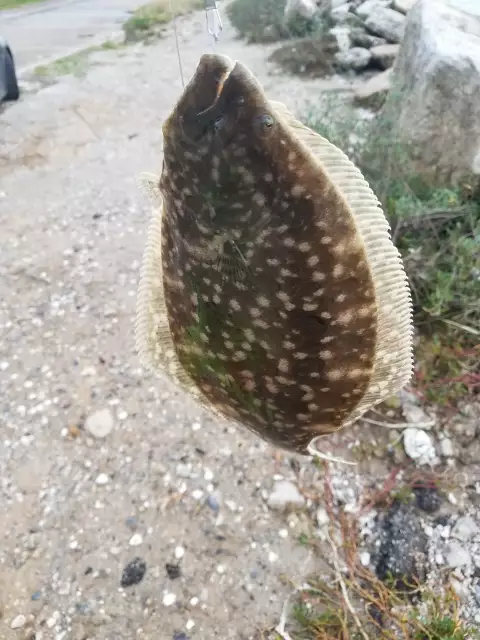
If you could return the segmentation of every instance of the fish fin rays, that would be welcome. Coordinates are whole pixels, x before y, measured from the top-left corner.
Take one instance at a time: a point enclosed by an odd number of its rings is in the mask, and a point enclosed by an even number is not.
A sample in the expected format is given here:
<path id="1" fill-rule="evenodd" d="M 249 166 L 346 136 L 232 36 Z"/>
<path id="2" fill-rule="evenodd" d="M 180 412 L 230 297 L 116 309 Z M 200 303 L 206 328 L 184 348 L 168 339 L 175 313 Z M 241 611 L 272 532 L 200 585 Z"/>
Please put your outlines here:
<path id="1" fill-rule="evenodd" d="M 373 406 L 383 401 L 398 391 L 409 382 L 413 372 L 413 336 L 411 292 L 400 254 L 391 241 L 390 228 L 381 208 L 380 203 L 360 171 L 340 149 L 296 119 L 282 103 L 274 102 L 273 106 L 277 114 L 287 124 L 298 139 L 316 159 L 347 202 L 364 245 L 374 285 L 378 313 L 376 350 L 372 375 L 368 388 L 361 401 L 342 426 L 349 426 Z"/>

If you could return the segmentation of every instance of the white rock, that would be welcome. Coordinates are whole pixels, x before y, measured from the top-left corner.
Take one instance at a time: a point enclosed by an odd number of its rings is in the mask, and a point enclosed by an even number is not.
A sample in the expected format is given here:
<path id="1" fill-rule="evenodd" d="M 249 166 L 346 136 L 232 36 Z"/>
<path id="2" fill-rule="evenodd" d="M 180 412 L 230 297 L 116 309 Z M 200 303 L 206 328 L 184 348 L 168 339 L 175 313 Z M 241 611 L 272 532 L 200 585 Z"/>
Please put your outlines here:
<path id="1" fill-rule="evenodd" d="M 176 559 L 181 559 L 184 555 L 185 551 L 183 547 L 179 546 L 178 545 L 175 549 L 174 554 Z"/>
<path id="2" fill-rule="evenodd" d="M 114 424 L 113 416 L 109 408 L 99 410 L 87 417 L 85 424 L 86 431 L 95 438 L 104 438 L 109 435 L 113 428 Z"/>
<path id="3" fill-rule="evenodd" d="M 368 567 L 370 563 L 371 559 L 371 556 L 369 552 L 365 551 L 363 552 L 361 552 L 359 557 L 360 559 L 361 564 L 366 567 Z"/>
<path id="4" fill-rule="evenodd" d="M 386 38 L 389 42 L 400 43 L 403 39 L 406 23 L 406 19 L 404 15 L 391 9 L 383 7 L 377 7 L 365 20 L 366 27 L 374 34 Z"/>
<path id="5" fill-rule="evenodd" d="M 354 47 L 346 52 L 337 52 L 334 57 L 336 64 L 345 69 L 352 69 L 358 71 L 366 68 L 371 60 L 372 54 L 369 49 L 358 47 Z"/>
<path id="6" fill-rule="evenodd" d="M 317 523 L 320 528 L 322 528 L 328 524 L 329 522 L 329 517 L 327 512 L 325 508 L 321 507 L 317 510 L 316 519 L 317 517 Z"/>
<path id="7" fill-rule="evenodd" d="M 176 601 L 176 595 L 173 593 L 165 593 L 162 601 L 164 606 L 169 606 L 173 605 Z"/>
<path id="8" fill-rule="evenodd" d="M 393 4 L 392 6 L 395 10 L 400 12 L 404 14 L 408 14 L 408 13 L 413 6 L 415 4 L 416 0 L 393 0 Z"/>
<path id="9" fill-rule="evenodd" d="M 480 173 L 476 160 L 480 153 L 480 3 L 476 0 L 418 0 L 408 14 L 404 38 L 395 66 L 394 83 L 401 100 L 390 101 L 389 119 L 396 124 L 395 137 L 401 143 L 412 144 L 420 166 L 428 168 L 431 178 L 449 183 L 471 173 Z"/>
<path id="10" fill-rule="evenodd" d="M 446 556 L 446 562 L 449 567 L 454 568 L 466 566 L 470 565 L 472 560 L 469 552 L 467 548 L 458 541 L 452 541 L 449 546 Z"/>
<path id="11" fill-rule="evenodd" d="M 286 480 L 276 481 L 273 491 L 272 491 L 267 501 L 268 506 L 272 509 L 280 510 L 284 509 L 288 506 L 292 506 L 298 508 L 305 506 L 305 499 L 301 494 L 296 486 L 293 482 Z"/>
<path id="12" fill-rule="evenodd" d="M 104 473 L 100 473 L 97 477 L 95 482 L 97 483 L 95 484 L 102 486 L 102 485 L 106 485 L 109 481 L 109 477 L 108 475 Z"/>
<path id="13" fill-rule="evenodd" d="M 443 438 L 440 442 L 440 450 L 442 455 L 446 457 L 453 457 L 455 452 L 454 453 L 454 448 L 452 440 L 449 438 Z"/>
<path id="14" fill-rule="evenodd" d="M 469 516 L 461 516 L 457 521 L 452 529 L 451 536 L 463 542 L 467 542 L 476 536 L 480 532 L 479 528 L 477 524 L 473 518 Z"/>
<path id="15" fill-rule="evenodd" d="M 141 534 L 137 533 L 130 538 L 129 543 L 130 546 L 138 546 L 142 544 L 143 542 L 143 538 Z"/>
<path id="16" fill-rule="evenodd" d="M 411 459 L 416 460 L 421 464 L 425 464 L 435 459 L 436 454 L 432 439 L 428 433 L 420 429 L 412 428 L 411 427 L 404 430 L 403 436 L 405 452 Z"/>
<path id="17" fill-rule="evenodd" d="M 389 6 L 391 2 L 390 0 L 365 0 L 356 10 L 356 14 L 363 19 L 367 18 L 369 15 L 379 7 L 385 8 Z"/>
<path id="18" fill-rule="evenodd" d="M 10 626 L 13 629 L 19 629 L 23 627 L 26 623 L 26 616 L 22 614 L 19 614 L 11 621 Z"/>

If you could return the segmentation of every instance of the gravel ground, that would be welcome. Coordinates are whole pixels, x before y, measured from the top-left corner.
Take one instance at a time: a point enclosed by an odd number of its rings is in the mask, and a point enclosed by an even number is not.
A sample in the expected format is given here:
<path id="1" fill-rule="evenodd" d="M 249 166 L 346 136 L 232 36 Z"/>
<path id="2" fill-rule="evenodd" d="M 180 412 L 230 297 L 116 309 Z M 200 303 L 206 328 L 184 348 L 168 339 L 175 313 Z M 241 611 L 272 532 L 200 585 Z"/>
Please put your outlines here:
<path id="1" fill-rule="evenodd" d="M 161 124 L 182 90 L 173 38 L 170 34 L 155 44 L 93 54 L 85 78 L 65 77 L 46 87 L 29 84 L 21 102 L 6 108 L 1 116 L 0 197 L 1 248 L 0 253 L 0 499 L 2 506 L 2 542 L 0 548 L 0 637 L 66 640 L 154 638 L 250 638 L 277 619 L 290 588 L 281 575 L 296 580 L 316 567 L 307 549 L 295 543 L 303 515 L 279 516 L 265 504 L 275 476 L 294 479 L 299 467 L 291 468 L 291 456 L 276 461 L 273 450 L 253 436 L 213 420 L 163 378 L 153 378 L 141 369 L 134 348 L 134 312 L 139 269 L 151 211 L 135 182 L 139 172 L 161 170 Z M 235 38 L 227 23 L 218 50 L 242 60 L 264 80 L 267 91 L 292 106 L 322 93 L 328 83 L 296 80 L 268 73 L 265 48 L 247 47 Z M 178 21 L 185 76 L 190 77 L 201 53 L 210 47 L 201 13 Z M 132 560 L 135 566 L 125 573 L 124 583 L 144 576 L 140 583 L 122 586 L 122 572 Z"/>
<path id="2" fill-rule="evenodd" d="M 139 272 L 151 211 L 135 180 L 142 171 L 160 172 L 162 148 L 161 125 L 182 90 L 174 41 L 170 33 L 155 44 L 102 51 L 92 55 L 84 78 L 65 77 L 47 87 L 30 82 L 22 100 L 1 114 L 0 187 L 0 436 L 0 495 L 2 526 L 0 553 L 0 640 L 117 640 L 256 639 L 279 619 L 286 596 L 311 572 L 322 569 L 319 558 L 297 539 L 310 528 L 322 482 L 315 464 L 297 456 L 276 457 L 273 449 L 250 434 L 214 420 L 163 378 L 146 374 L 139 365 L 134 346 L 135 301 Z M 270 48 L 247 45 L 235 38 L 228 22 L 217 50 L 245 62 L 262 81 L 269 95 L 296 109 L 321 99 L 327 89 L 348 87 L 347 80 L 305 81 L 280 75 L 265 62 Z M 378 441 L 399 439 L 399 432 L 360 426 L 333 442 L 365 445 L 368 453 L 356 476 L 346 471 L 335 481 L 335 492 L 347 506 L 355 503 L 368 477 L 385 478 L 389 464 L 375 453 Z M 211 46 L 205 32 L 204 15 L 200 13 L 178 21 L 185 78 L 192 74 L 200 55 Z M 288 513 L 278 510 L 287 497 L 294 503 Z M 469 449 L 479 444 L 474 430 Z M 451 503 L 466 509 L 461 496 Z M 468 558 L 473 572 L 473 550 Z M 480 484 L 471 491 L 480 496 Z"/>

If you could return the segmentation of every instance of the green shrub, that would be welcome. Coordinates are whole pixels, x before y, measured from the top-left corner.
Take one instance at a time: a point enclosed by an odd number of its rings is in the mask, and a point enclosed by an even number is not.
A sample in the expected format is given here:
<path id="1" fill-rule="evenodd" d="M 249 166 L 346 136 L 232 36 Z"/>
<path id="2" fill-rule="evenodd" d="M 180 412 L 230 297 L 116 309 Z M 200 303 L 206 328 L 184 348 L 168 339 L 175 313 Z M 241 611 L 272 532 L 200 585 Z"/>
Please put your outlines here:
<path id="1" fill-rule="evenodd" d="M 321 18 L 310 20 L 299 17 L 285 24 L 284 15 L 286 0 L 233 0 L 227 10 L 228 16 L 236 30 L 251 43 L 269 42 L 288 38 L 308 36 L 315 33 L 322 25 Z"/>

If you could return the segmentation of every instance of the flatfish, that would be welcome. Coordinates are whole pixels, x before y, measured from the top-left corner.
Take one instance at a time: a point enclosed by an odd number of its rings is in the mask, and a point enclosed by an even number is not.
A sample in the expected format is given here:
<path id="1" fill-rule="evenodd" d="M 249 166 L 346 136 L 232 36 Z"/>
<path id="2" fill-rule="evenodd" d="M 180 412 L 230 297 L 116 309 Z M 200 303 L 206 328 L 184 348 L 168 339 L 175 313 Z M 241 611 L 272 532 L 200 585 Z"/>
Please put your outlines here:
<path id="1" fill-rule="evenodd" d="M 391 240 L 389 226 L 379 202 L 358 168 L 334 145 L 296 119 L 283 104 L 269 99 L 258 81 L 244 65 L 217 54 L 203 54 L 194 75 L 163 126 L 164 154 L 161 176 L 145 178 L 157 203 L 145 250 L 137 303 L 136 342 L 143 364 L 165 374 L 215 414 L 245 426 L 279 448 L 306 454 L 313 439 L 353 424 L 369 409 L 399 391 L 409 380 L 413 372 L 411 294 L 401 258 Z"/>

